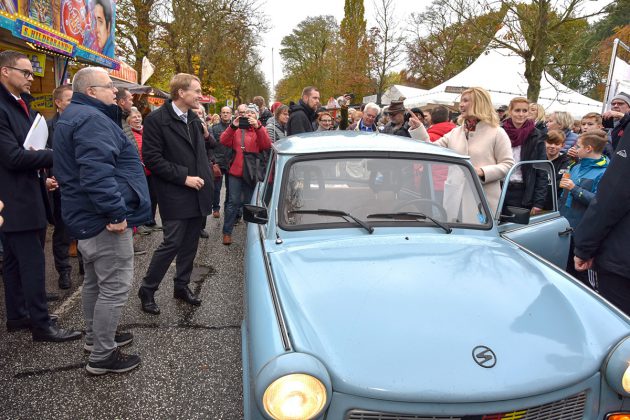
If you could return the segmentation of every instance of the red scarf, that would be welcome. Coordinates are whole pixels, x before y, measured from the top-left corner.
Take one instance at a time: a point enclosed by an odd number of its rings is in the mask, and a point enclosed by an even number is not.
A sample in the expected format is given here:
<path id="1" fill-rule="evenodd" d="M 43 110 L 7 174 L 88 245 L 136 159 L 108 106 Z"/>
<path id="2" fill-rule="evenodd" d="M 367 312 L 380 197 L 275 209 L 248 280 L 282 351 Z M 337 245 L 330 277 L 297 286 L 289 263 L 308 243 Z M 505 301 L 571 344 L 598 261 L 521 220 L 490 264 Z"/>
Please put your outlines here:
<path id="1" fill-rule="evenodd" d="M 476 130 L 476 126 L 479 121 L 479 120 L 475 118 L 473 119 L 468 119 L 464 120 L 464 127 L 467 132 L 473 132 Z"/>
<path id="2" fill-rule="evenodd" d="M 517 147 L 522 146 L 532 133 L 534 131 L 535 127 L 533 120 L 527 119 L 523 125 L 519 128 L 515 127 L 511 118 L 509 118 L 504 121 L 502 126 L 510 138 L 512 147 Z"/>

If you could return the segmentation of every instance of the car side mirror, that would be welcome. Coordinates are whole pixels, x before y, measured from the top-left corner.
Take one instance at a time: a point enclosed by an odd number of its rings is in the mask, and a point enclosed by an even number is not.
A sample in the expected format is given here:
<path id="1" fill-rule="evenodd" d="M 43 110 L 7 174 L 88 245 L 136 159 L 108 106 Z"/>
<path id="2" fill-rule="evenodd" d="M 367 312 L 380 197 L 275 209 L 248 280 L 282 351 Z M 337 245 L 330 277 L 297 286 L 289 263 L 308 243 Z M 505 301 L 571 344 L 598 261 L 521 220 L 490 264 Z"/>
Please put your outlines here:
<path id="1" fill-rule="evenodd" d="M 245 204 L 243 212 L 243 219 L 247 222 L 258 224 L 264 224 L 268 222 L 268 218 L 267 209 L 264 207 L 249 204 Z"/>
<path id="2" fill-rule="evenodd" d="M 510 206 L 506 206 L 507 214 L 500 214 L 500 222 L 509 222 L 526 225 L 529 224 L 530 218 L 530 210 L 525 208 L 516 207 Z"/>

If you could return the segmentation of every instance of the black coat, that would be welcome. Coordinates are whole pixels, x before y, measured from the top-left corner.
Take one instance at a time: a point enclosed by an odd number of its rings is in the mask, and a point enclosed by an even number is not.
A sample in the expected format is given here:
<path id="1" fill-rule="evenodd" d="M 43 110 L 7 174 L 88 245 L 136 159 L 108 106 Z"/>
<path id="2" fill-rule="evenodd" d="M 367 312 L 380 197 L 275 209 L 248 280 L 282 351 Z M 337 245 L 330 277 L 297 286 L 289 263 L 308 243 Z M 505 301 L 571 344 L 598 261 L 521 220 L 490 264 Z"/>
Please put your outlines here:
<path id="1" fill-rule="evenodd" d="M 619 143 L 624 133 L 630 130 L 630 113 L 626 113 L 622 119 L 619 122 L 611 131 L 612 147 L 613 151 L 616 151 Z"/>
<path id="2" fill-rule="evenodd" d="M 231 123 L 224 124 L 221 120 L 219 123 L 212 126 L 211 131 L 212 136 L 215 141 L 215 145 L 212 150 L 214 157 L 214 163 L 218 164 L 225 173 L 226 173 L 233 158 L 233 153 L 232 149 L 228 148 L 220 143 L 220 139 L 221 135 L 230 124 Z"/>
<path id="3" fill-rule="evenodd" d="M 536 170 L 530 165 L 526 165 L 523 169 L 523 180 L 525 188 L 522 201 L 522 208 L 529 208 L 536 207 L 542 210 L 545 206 L 548 182 L 547 173 L 543 170 Z M 521 147 L 521 161 L 532 160 L 547 160 L 545 140 L 545 135 L 539 130 L 535 128 L 533 132 Z"/>
<path id="4" fill-rule="evenodd" d="M 45 186 L 45 176 L 38 176 L 38 170 L 52 166 L 53 160 L 53 152 L 49 150 L 32 151 L 23 149 L 23 144 L 36 113 L 31 111 L 28 117 L 15 99 L 5 87 L 0 82 L 0 200 L 4 202 L 5 207 L 3 211 L 4 223 L 0 230 L 4 232 L 17 232 L 44 229 L 51 218 L 51 214 Z M 32 98 L 24 93 L 22 97 L 28 105 Z"/>
<path id="5" fill-rule="evenodd" d="M 169 101 L 160 108 L 149 114 L 144 121 L 143 142 L 142 152 L 144 164 L 151 171 L 157 197 L 161 217 L 167 220 L 182 219 L 205 216 L 210 213 L 213 194 L 213 178 L 205 148 L 202 122 L 192 110 L 187 111 L 187 125 L 178 117 Z M 204 185 L 199 191 L 185 185 L 186 176 L 194 176 L 201 177 L 204 181 Z"/>
<path id="6" fill-rule="evenodd" d="M 591 202 L 579 225 L 575 228 L 574 241 L 575 245 L 574 254 L 580 258 L 585 260 L 595 257 L 596 267 L 609 271 L 626 278 L 630 279 L 630 252 L 628 248 L 630 233 L 630 190 L 626 183 L 630 176 L 630 131 L 626 129 L 617 146 L 616 152 L 611 161 L 599 184 L 595 198 Z"/>
<path id="7" fill-rule="evenodd" d="M 314 110 L 308 107 L 301 99 L 297 104 L 291 105 L 289 111 L 290 113 L 287 125 L 287 135 L 289 136 L 302 133 L 315 131 L 312 124 L 316 118 L 316 114 Z"/>

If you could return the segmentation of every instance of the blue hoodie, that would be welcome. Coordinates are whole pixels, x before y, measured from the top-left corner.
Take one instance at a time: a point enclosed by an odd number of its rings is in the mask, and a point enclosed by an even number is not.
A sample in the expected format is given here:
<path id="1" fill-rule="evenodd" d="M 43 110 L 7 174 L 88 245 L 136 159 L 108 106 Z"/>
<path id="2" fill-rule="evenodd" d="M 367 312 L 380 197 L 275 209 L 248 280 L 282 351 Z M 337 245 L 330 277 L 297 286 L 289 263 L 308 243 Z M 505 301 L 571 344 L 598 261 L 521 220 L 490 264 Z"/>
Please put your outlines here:
<path id="1" fill-rule="evenodd" d="M 110 223 L 119 223 L 125 220 L 130 228 L 147 222 L 152 218 L 148 188 L 136 145 L 129 140 L 117 123 L 119 108 L 115 105 L 107 105 L 96 99 L 75 91 L 71 103 L 60 116 L 54 134 L 54 150 L 53 161 L 56 177 L 60 185 L 62 209 L 62 217 L 72 235 L 78 239 L 85 239 L 96 236 Z"/>
<path id="2" fill-rule="evenodd" d="M 574 228 L 578 225 L 587 209 L 590 202 L 595 196 L 600 181 L 609 163 L 608 157 L 602 155 L 599 159 L 584 158 L 570 169 L 570 178 L 575 184 L 574 190 L 563 190 L 561 198 L 560 213 L 569 220 L 570 225 Z"/>

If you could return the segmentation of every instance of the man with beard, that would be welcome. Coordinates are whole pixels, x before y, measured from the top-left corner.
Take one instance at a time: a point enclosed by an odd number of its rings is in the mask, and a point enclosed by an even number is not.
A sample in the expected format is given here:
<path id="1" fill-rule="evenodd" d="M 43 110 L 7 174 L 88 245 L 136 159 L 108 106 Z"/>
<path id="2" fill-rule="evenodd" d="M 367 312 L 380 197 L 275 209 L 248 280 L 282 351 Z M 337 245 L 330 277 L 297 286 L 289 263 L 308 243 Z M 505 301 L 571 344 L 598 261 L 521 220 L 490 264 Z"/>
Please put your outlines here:
<path id="1" fill-rule="evenodd" d="M 301 133 L 314 131 L 313 122 L 316 118 L 316 111 L 319 107 L 320 103 L 320 94 L 316 87 L 310 86 L 303 89 L 302 96 L 298 103 L 290 106 L 289 112 L 290 112 L 289 120 L 287 124 L 287 135 L 289 136 Z"/>

